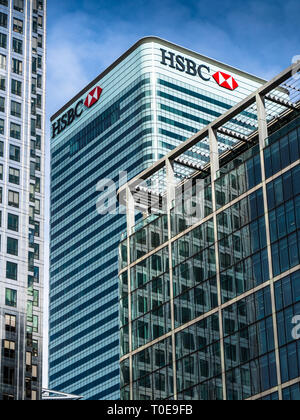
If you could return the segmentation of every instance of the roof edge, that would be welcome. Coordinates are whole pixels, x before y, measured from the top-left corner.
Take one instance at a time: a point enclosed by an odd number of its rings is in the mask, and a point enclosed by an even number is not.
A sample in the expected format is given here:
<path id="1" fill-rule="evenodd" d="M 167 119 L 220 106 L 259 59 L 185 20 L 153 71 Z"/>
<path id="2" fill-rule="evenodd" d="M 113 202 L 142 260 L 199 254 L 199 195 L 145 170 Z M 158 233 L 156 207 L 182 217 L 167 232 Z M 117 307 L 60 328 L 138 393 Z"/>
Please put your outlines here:
<path id="1" fill-rule="evenodd" d="M 206 56 L 200 54 L 194 51 L 156 36 L 147 36 L 140 39 L 123 54 L 101 73 L 84 88 L 55 113 L 50 119 L 51 123 L 52 122 L 82 96 L 86 93 L 98 82 L 121 62 L 131 54 L 135 50 L 140 46 L 147 43 L 152 42 L 158 42 L 168 47 L 183 50 L 181 51 L 198 58 L 207 60 L 214 64 L 221 65 L 230 71 L 234 71 L 251 78 L 255 81 L 262 84 L 266 83 L 266 80 L 246 72 L 238 69 L 232 66 Z"/>

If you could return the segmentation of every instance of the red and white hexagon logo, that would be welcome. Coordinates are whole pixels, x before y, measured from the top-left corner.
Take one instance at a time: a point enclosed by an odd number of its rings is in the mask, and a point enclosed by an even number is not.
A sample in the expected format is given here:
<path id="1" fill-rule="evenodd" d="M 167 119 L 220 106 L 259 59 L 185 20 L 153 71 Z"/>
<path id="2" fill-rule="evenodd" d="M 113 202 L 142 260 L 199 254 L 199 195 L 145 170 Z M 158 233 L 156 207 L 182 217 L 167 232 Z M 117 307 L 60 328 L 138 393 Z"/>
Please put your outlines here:
<path id="1" fill-rule="evenodd" d="M 234 90 L 239 86 L 235 79 L 232 76 L 220 71 L 217 71 L 213 76 L 213 77 L 220 86 L 233 91 Z"/>
<path id="2" fill-rule="evenodd" d="M 91 108 L 100 98 L 103 89 L 98 86 L 92 90 L 88 95 L 84 103 L 84 104 L 87 108 Z"/>

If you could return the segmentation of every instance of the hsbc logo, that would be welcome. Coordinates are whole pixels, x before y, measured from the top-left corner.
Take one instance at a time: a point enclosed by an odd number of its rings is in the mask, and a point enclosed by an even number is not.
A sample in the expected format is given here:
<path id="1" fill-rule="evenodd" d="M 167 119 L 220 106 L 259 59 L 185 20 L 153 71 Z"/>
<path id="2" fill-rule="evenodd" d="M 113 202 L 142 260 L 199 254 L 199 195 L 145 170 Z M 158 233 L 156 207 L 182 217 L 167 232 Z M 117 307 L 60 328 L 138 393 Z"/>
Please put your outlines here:
<path id="1" fill-rule="evenodd" d="M 211 76 L 211 70 L 209 66 L 202 64 L 198 65 L 192 60 L 180 55 L 176 55 L 175 53 L 161 49 L 162 57 L 161 64 L 162 64 L 183 73 L 187 74 L 191 76 L 200 77 L 203 81 L 208 82 L 213 78 L 218 84 L 220 86 L 233 91 L 239 86 L 235 79 L 232 76 L 220 71 Z"/>
<path id="2" fill-rule="evenodd" d="M 98 86 L 90 92 L 87 97 L 84 103 L 84 104 L 87 108 L 91 108 L 100 98 L 102 92 L 102 88 L 101 88 Z"/>
<path id="3" fill-rule="evenodd" d="M 87 96 L 85 100 L 80 100 L 73 109 L 72 108 L 67 112 L 52 125 L 52 139 L 62 132 L 69 126 L 73 123 L 75 119 L 79 118 L 83 113 L 85 109 L 89 109 L 99 101 L 101 95 L 103 90 L 101 87 L 98 86 L 92 90 Z"/>
<path id="4" fill-rule="evenodd" d="M 233 91 L 234 90 L 239 86 L 235 79 L 231 76 L 223 72 L 219 71 L 213 75 L 213 77 L 220 86 Z"/>

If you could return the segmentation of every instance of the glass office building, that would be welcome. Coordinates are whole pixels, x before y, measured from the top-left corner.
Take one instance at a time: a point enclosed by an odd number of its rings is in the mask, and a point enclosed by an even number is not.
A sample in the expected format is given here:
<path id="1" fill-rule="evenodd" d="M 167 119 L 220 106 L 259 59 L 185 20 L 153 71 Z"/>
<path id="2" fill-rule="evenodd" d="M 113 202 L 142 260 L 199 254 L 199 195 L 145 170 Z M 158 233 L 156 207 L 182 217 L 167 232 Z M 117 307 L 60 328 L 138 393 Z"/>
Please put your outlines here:
<path id="1" fill-rule="evenodd" d="M 45 57 L 46 35 L 46 0 L 0 0 L 0 239 L 1 243 L 0 260 L 0 400 L 34 400 L 41 399 L 42 373 L 42 338 L 44 241 L 44 136 L 45 114 Z"/>
<path id="2" fill-rule="evenodd" d="M 82 396 L 86 399 L 120 399 L 119 344 L 118 253 L 118 247 L 121 233 L 126 229 L 126 217 L 112 208 L 110 214 L 99 215 L 97 211 L 97 201 L 101 196 L 98 182 L 108 178 L 118 186 L 120 171 L 126 171 L 129 179 L 136 175 L 257 89 L 264 81 L 248 74 L 157 38 L 144 38 L 136 44 L 52 117 L 51 162 L 51 240 L 50 283 L 49 385 L 52 389 Z M 198 165 L 199 155 L 206 163 L 209 158 L 208 143 L 192 151 L 191 159 Z M 233 144 L 231 138 L 224 136 L 219 149 L 224 151 Z"/>
<path id="3" fill-rule="evenodd" d="M 250 96 L 119 189 L 119 199 L 126 204 L 127 230 L 120 245 L 121 394 L 121 399 L 238 400 L 254 399 L 269 400 L 300 400 L 300 167 L 300 63 L 298 62 L 259 89 Z M 209 143 L 210 161 L 195 169 L 191 158 L 191 149 Z M 218 144 L 225 134 L 235 143 L 227 152 L 218 153 Z M 191 171 L 182 179 L 182 166 Z M 143 219 L 136 222 L 136 212 L 143 213 Z"/>

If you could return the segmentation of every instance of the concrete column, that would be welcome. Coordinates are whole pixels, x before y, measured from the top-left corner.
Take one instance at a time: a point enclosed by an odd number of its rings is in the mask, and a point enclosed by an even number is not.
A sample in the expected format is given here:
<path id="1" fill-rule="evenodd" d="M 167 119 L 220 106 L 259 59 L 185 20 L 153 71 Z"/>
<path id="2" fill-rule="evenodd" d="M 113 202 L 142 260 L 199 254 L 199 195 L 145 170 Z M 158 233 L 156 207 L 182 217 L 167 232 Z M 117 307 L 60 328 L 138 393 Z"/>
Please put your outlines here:
<path id="1" fill-rule="evenodd" d="M 210 155 L 211 173 L 212 181 L 214 181 L 217 179 L 217 175 L 219 170 L 219 157 L 218 144 L 217 135 L 216 131 L 211 128 L 209 128 L 209 139 Z"/>
<path id="2" fill-rule="evenodd" d="M 130 254 L 131 256 L 130 247 L 130 235 L 132 234 L 135 223 L 135 208 L 134 197 L 128 185 L 126 188 L 126 207 L 127 229 L 127 262 L 128 270 L 127 274 L 128 278 L 128 329 L 129 351 L 130 355 L 129 359 L 130 391 L 130 400 L 133 400 L 133 374 L 132 351 L 132 325 L 131 302 L 131 272 L 130 268 L 131 259 Z"/>
<path id="3" fill-rule="evenodd" d="M 173 205 L 175 198 L 175 188 L 176 184 L 174 170 L 174 162 L 173 162 L 168 159 L 166 159 L 166 175 L 167 195 L 167 212 L 169 212 L 173 206 Z"/>
<path id="4" fill-rule="evenodd" d="M 170 308 L 171 312 L 172 348 L 173 375 L 173 387 L 174 399 L 177 400 L 177 377 L 176 360 L 176 356 L 175 329 L 175 319 L 174 296 L 173 275 L 172 252 L 172 246 L 171 241 L 172 237 L 171 220 L 171 210 L 173 206 L 175 199 L 175 184 L 176 186 L 173 162 L 166 158 L 166 172 L 167 194 L 167 206 L 168 228 L 168 239 L 169 261 L 170 290 Z"/>
<path id="5" fill-rule="evenodd" d="M 259 135 L 259 139 L 260 149 L 262 150 L 265 146 L 265 141 L 268 137 L 268 132 L 267 117 L 265 105 L 265 98 L 259 94 L 257 94 L 256 97 L 257 113 L 258 123 Z"/>
<path id="6" fill-rule="evenodd" d="M 211 175 L 212 195 L 213 215 L 214 229 L 215 249 L 216 271 L 217 288 L 218 298 L 218 304 L 219 308 L 218 312 L 219 318 L 220 342 L 221 368 L 222 366 L 222 377 L 223 399 L 226 400 L 227 398 L 226 388 L 225 363 L 224 338 L 223 330 L 222 309 L 221 310 L 222 303 L 221 284 L 219 263 L 220 259 L 219 257 L 218 240 L 217 213 L 216 215 L 217 208 L 216 203 L 215 182 L 218 176 L 219 166 L 219 159 L 218 144 L 217 135 L 216 131 L 209 127 L 209 135 L 210 157 Z"/>
<path id="7" fill-rule="evenodd" d="M 127 234 L 128 238 L 132 233 L 132 230 L 135 225 L 135 207 L 134 198 L 132 193 L 129 187 L 127 185 L 126 190 L 126 205 L 127 229 Z"/>
<path id="8" fill-rule="evenodd" d="M 282 400 L 282 391 L 281 376 L 280 361 L 279 348 L 277 324 L 276 308 L 274 284 L 272 260 L 269 219 L 269 214 L 267 198 L 266 178 L 265 173 L 264 151 L 266 144 L 266 140 L 268 137 L 268 132 L 267 117 L 264 97 L 258 94 L 256 96 L 258 123 L 261 165 L 262 175 L 262 184 L 264 204 L 265 218 L 266 230 L 267 246 L 269 270 L 270 285 L 272 308 L 272 313 L 274 334 L 275 352 L 277 373 L 278 389 L 279 399 Z"/>

